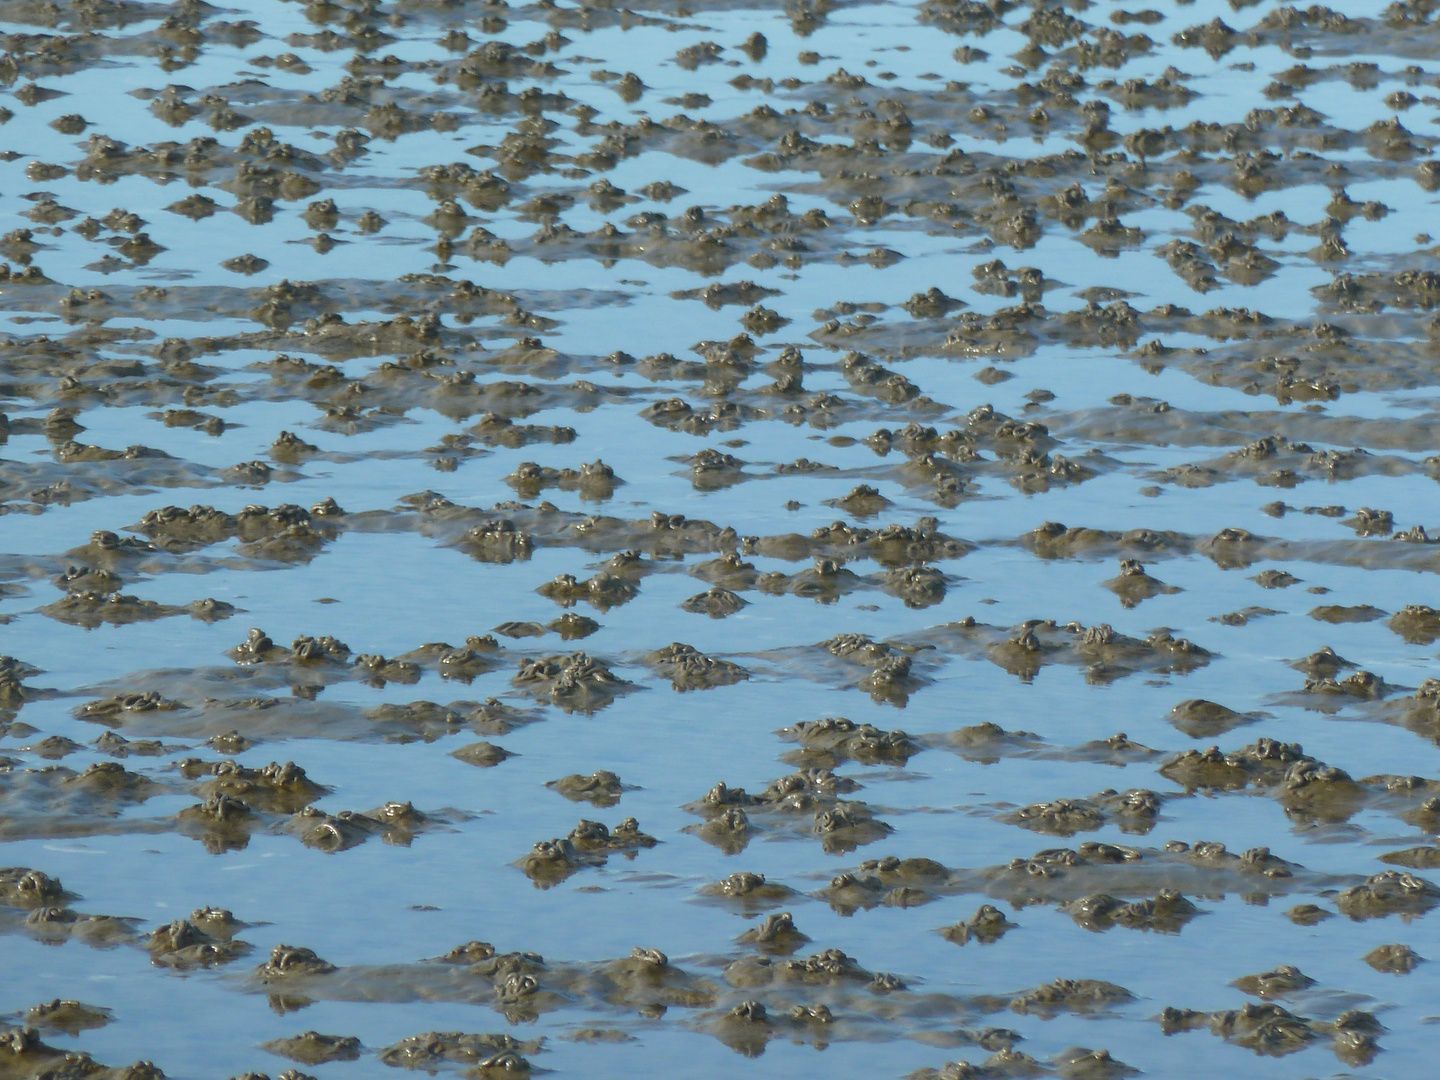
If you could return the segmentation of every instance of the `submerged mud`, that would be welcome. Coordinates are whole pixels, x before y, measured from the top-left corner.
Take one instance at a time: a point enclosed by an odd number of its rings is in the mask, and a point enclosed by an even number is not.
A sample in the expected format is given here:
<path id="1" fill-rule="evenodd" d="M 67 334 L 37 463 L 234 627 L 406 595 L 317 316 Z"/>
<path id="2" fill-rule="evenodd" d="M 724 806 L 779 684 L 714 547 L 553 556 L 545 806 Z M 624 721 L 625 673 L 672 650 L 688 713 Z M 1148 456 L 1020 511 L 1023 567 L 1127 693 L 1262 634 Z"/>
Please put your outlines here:
<path id="1" fill-rule="evenodd" d="M 1238 1077 L 1430 1075 L 1440 877 L 1440 426 L 1436 6 L 1426 0 L 1301 8 L 1260 0 L 1130 5 L 1071 0 L 513 2 L 0 0 L 0 1079 L 358 1075 L 386 1067 L 469 1074 L 1104 1078 L 1213 1072 Z"/>

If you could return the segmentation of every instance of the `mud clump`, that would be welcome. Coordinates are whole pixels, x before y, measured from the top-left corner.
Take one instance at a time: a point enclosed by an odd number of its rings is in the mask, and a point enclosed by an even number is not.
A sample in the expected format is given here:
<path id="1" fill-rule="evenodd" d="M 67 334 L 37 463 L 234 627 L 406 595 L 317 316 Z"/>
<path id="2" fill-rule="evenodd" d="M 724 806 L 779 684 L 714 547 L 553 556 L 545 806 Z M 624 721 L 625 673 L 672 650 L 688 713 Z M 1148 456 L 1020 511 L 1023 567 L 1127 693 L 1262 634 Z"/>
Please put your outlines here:
<path id="1" fill-rule="evenodd" d="M 632 859 L 639 850 L 656 846 L 658 840 L 641 832 L 637 820 L 630 818 L 621 822 L 613 831 L 600 822 L 583 820 L 565 837 L 535 843 L 531 851 L 517 864 L 538 887 L 547 887 L 558 883 L 584 867 L 603 865 L 612 853 L 620 853 Z"/>

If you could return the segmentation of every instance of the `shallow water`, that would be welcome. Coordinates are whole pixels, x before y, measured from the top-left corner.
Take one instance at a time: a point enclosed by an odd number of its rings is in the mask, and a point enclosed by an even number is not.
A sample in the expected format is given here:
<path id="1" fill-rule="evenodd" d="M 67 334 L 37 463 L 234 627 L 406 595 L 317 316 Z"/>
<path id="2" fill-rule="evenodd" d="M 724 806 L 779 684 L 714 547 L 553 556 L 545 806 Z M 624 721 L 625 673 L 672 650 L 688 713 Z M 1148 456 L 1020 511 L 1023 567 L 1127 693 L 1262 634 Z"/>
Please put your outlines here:
<path id="1" fill-rule="evenodd" d="M 1235 1077 L 1404 1076 L 1430 1072 L 1440 847 L 1440 688 L 1434 683 L 1437 433 L 1434 116 L 1440 24 L 1426 1 L 1297 10 L 1268 3 L 796 3 L 174 5 L 3 2 L 1 229 L 0 634 L 0 893 L 0 1079 L 110 1069 L 115 1076 L 393 1075 L 392 1066 L 467 1073 L 1101 1077 L 1223 1071 Z M 806 938 L 741 938 L 783 911 Z M 552 782 L 604 772 L 571 798 Z"/>

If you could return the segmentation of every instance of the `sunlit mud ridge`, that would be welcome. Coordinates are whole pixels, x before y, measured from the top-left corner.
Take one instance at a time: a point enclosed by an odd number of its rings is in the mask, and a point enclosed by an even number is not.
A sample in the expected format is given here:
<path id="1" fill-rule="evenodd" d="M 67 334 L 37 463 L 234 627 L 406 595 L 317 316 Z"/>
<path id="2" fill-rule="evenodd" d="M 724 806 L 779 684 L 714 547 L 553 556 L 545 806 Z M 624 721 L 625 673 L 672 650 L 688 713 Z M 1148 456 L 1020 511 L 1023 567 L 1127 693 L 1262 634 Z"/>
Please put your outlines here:
<path id="1" fill-rule="evenodd" d="M 1260 0 L 1028 0 L 609 2 L 0 0 L 0 1029 L 0 1078 L 312 1080 L 387 1067 L 488 1078 L 517 1075 L 976 1078 L 1430 1076 L 1440 887 L 1440 248 L 1433 210 L 1440 195 L 1440 9 L 1430 0 L 1301 7 Z"/>

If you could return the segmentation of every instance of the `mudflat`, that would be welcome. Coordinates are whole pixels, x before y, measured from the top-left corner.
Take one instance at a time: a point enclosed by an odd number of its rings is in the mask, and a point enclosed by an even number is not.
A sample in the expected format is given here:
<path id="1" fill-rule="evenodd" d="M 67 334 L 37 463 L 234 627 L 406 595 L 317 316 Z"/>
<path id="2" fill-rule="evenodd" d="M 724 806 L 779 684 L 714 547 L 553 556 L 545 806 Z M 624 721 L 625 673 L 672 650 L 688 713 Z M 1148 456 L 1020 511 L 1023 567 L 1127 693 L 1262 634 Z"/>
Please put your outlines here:
<path id="1" fill-rule="evenodd" d="M 1266 0 L 846 1 L 261 0 L 228 9 L 196 0 L 0 0 L 0 1078 L 308 1080 L 409 1070 L 466 1075 L 983 1078 L 1431 1076 L 1440 877 L 1440 248 L 1436 232 L 1440 9 L 1430 0 L 1298 8 Z"/>

